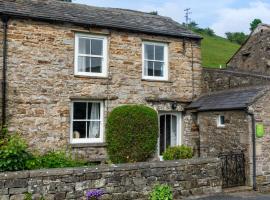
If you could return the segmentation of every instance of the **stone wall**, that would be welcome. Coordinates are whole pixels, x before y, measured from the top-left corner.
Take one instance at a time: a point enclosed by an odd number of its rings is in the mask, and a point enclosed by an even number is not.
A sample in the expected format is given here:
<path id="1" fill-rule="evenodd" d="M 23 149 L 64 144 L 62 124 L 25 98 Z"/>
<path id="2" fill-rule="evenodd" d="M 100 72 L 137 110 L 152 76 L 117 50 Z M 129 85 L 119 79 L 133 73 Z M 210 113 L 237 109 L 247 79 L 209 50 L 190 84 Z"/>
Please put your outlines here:
<path id="1" fill-rule="evenodd" d="M 210 157 L 217 156 L 221 153 L 237 152 L 238 153 L 243 152 L 245 156 L 246 185 L 251 185 L 252 179 L 252 143 L 251 139 L 252 137 L 251 120 L 247 114 L 243 111 L 223 111 L 217 112 L 206 112 L 198 113 L 198 121 L 200 133 L 200 157 Z M 225 127 L 217 127 L 217 119 L 219 115 L 225 115 Z"/>
<path id="2" fill-rule="evenodd" d="M 231 151 L 243 151 L 247 153 L 249 146 L 249 140 L 251 136 L 249 138 L 249 119 L 244 111 L 223 111 L 217 112 L 204 112 L 198 113 L 198 121 L 200 132 L 200 147 L 201 151 L 200 152 L 202 157 L 214 156 L 218 156 L 219 153 L 227 153 Z M 219 115 L 225 115 L 225 127 L 217 127 L 217 119 Z"/>
<path id="3" fill-rule="evenodd" d="M 270 76 L 257 75 L 255 74 L 250 73 L 233 71 L 229 70 L 219 69 L 208 69 L 204 68 L 202 77 L 203 81 L 202 83 L 203 85 L 203 90 L 202 88 L 203 93 L 211 92 L 232 88 L 251 86 L 254 86 L 270 84 Z"/>
<path id="4" fill-rule="evenodd" d="M 220 166 L 220 160 L 216 158 L 209 158 L 205 159 L 194 159 L 178 161 L 155 162 L 149 163 L 124 164 L 111 166 L 101 166 L 85 168 L 79 168 L 40 170 L 31 171 L 11 172 L 0 174 L 0 199 L 5 200 L 23 200 L 25 192 L 32 193 L 34 198 L 37 199 L 43 195 L 46 200 L 53 199 L 84 199 L 86 191 L 97 188 L 105 190 L 105 194 L 102 199 L 125 200 L 142 200 L 147 199 L 155 184 L 160 183 L 165 183 L 173 187 L 174 199 L 186 198 L 188 196 L 194 196 L 218 193 L 222 191 L 221 184 L 222 186 Z"/>
<path id="5" fill-rule="evenodd" d="M 227 66 L 228 64 L 229 69 L 237 71 L 242 71 L 255 74 L 270 75 L 270 26 L 262 24 L 257 27 L 257 28 L 251 35 L 247 41 L 241 48 L 232 58 L 228 63 Z"/>
<path id="6" fill-rule="evenodd" d="M 9 23 L 8 40 L 9 44 L 8 57 L 8 111 L 7 109 L 9 130 L 20 132 L 28 142 L 31 148 L 38 149 L 42 152 L 52 149 L 59 149 L 68 147 L 70 136 L 70 110 L 72 99 L 103 100 L 105 104 L 105 120 L 108 113 L 115 107 L 119 105 L 132 103 L 153 105 L 145 99 L 166 100 L 160 103 L 159 108 L 163 110 L 171 111 L 171 106 L 167 106 L 167 102 L 176 102 L 181 109 L 196 96 L 200 95 L 201 91 L 200 41 L 134 33 L 103 29 L 78 27 L 70 24 L 57 24 L 25 20 L 18 20 L 12 19 Z M 74 76 L 74 38 L 75 32 L 83 32 L 108 35 L 109 78 L 97 78 Z M 142 44 L 143 40 L 167 42 L 169 47 L 169 81 L 152 81 L 142 80 Z M 74 151 L 82 155 L 86 155 L 93 160 L 106 158 L 105 144 L 95 144 L 91 146 L 73 146 Z M 194 62 L 192 70 L 192 54 Z"/>
<path id="7" fill-rule="evenodd" d="M 270 191 L 270 174 L 269 176 L 270 168 L 270 151 L 269 153 L 270 146 L 270 142 L 269 144 L 270 138 L 270 106 L 269 102 L 270 96 L 270 92 L 267 92 L 266 94 L 257 100 L 258 101 L 251 106 L 250 106 L 249 110 L 254 113 L 256 123 L 264 124 L 264 128 L 265 134 L 262 138 L 256 138 L 256 171 L 258 188 L 263 191 L 265 190 Z"/>

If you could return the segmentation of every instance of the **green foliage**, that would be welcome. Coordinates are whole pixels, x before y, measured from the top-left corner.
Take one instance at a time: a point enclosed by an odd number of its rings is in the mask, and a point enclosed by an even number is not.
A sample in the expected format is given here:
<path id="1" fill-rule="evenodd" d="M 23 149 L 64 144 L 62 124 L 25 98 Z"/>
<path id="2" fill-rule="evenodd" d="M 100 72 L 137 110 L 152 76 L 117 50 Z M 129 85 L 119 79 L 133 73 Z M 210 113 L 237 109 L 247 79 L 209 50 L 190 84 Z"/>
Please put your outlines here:
<path id="1" fill-rule="evenodd" d="M 33 198 L 32 193 L 28 193 L 28 192 L 24 194 L 24 200 L 32 200 Z M 42 196 L 38 199 L 40 200 L 44 200 L 46 199 Z"/>
<path id="2" fill-rule="evenodd" d="M 228 40 L 232 42 L 234 42 L 241 45 L 247 40 L 248 36 L 249 35 L 246 35 L 242 32 L 229 32 L 225 33 L 227 37 Z"/>
<path id="3" fill-rule="evenodd" d="M 171 200 L 173 199 L 173 195 L 171 187 L 165 184 L 161 185 L 156 185 L 153 190 L 150 194 L 150 196 L 149 200 Z"/>
<path id="4" fill-rule="evenodd" d="M 149 14 L 156 15 L 158 15 L 158 11 L 153 11 L 149 12 Z"/>
<path id="5" fill-rule="evenodd" d="M 41 156 L 36 156 L 31 159 L 28 160 L 26 164 L 27 168 L 30 169 L 50 168 L 56 168 L 73 167 L 84 166 L 88 164 L 87 162 L 75 159 L 74 160 L 69 152 L 59 151 L 51 151 Z"/>
<path id="6" fill-rule="evenodd" d="M 135 162 L 144 161 L 154 153 L 156 149 L 157 140 L 158 136 L 158 119 L 156 111 L 146 106 L 140 105 L 125 105 L 116 108 L 111 112 L 108 118 L 106 126 L 106 133 L 107 149 L 110 159 L 114 163 L 118 163 Z"/>
<path id="7" fill-rule="evenodd" d="M 188 159 L 193 157 L 193 152 L 192 148 L 184 145 L 179 146 L 171 147 L 170 147 L 166 149 L 166 150 L 163 154 L 163 159 L 166 160 L 173 160 L 184 159 Z"/>
<path id="8" fill-rule="evenodd" d="M 5 138 L 0 139 L 0 171 L 11 171 L 22 170 L 27 169 L 26 164 L 27 160 L 31 159 L 32 155 L 28 152 L 27 151 L 27 146 L 24 140 L 22 140 L 20 136 L 17 134 L 9 135 L 8 136 L 6 132 Z"/>
<path id="9" fill-rule="evenodd" d="M 263 22 L 259 19 L 254 19 L 250 24 L 250 30 L 253 31 L 255 30 L 260 23 L 261 23 Z"/>

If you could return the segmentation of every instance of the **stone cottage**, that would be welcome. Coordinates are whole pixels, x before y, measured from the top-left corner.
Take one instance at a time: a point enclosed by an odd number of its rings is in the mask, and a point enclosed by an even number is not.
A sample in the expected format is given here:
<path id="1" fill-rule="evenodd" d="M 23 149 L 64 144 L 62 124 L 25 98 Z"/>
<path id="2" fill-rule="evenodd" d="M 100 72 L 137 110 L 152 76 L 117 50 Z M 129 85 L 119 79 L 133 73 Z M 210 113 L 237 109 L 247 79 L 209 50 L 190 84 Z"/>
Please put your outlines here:
<path id="1" fill-rule="evenodd" d="M 270 145 L 269 141 L 270 124 L 269 120 L 270 114 L 269 105 L 269 90 L 270 82 L 269 65 L 270 59 L 268 50 L 270 38 L 270 25 L 260 24 L 251 34 L 247 40 L 242 46 L 228 62 L 226 69 L 203 69 L 202 96 L 196 100 L 189 106 L 190 110 L 195 116 L 200 134 L 199 144 L 200 148 L 200 155 L 204 157 L 209 156 L 218 156 L 225 153 L 230 154 L 230 152 L 236 153 L 243 152 L 244 156 L 245 176 L 246 178 L 245 185 L 252 186 L 256 189 L 269 191 L 270 187 L 269 174 L 270 170 L 269 166 L 270 156 L 269 151 Z"/>
<path id="2" fill-rule="evenodd" d="M 114 108 L 123 104 L 144 104 L 152 107 L 159 113 L 161 136 L 159 140 L 157 156 L 162 154 L 166 147 L 181 144 L 187 144 L 195 148 L 198 140 L 198 134 L 191 115 L 185 112 L 185 108 L 193 99 L 201 94 L 201 72 L 200 42 L 201 37 L 184 28 L 178 23 L 167 17 L 136 11 L 121 9 L 96 7 L 53 0 L 0 0 L 0 14 L 2 19 L 0 32 L 1 42 L 1 67 L 3 87 L 2 92 L 2 124 L 8 124 L 9 130 L 21 133 L 29 144 L 31 148 L 43 152 L 54 149 L 63 149 L 70 148 L 75 153 L 92 161 L 101 161 L 106 159 L 106 142 L 104 138 L 104 127 L 108 113 Z"/>

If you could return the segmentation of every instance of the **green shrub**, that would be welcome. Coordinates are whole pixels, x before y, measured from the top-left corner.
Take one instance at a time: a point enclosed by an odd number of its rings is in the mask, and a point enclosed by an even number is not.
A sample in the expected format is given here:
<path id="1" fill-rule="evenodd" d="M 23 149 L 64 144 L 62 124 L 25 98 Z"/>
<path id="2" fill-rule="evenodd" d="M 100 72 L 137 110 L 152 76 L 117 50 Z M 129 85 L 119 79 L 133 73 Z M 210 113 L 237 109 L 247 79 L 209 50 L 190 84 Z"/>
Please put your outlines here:
<path id="1" fill-rule="evenodd" d="M 27 150 L 27 146 L 24 140 L 17 134 L 12 134 L 14 135 L 5 135 L 5 137 L 1 139 L 0 140 L 0 171 L 14 171 L 27 169 L 26 164 L 27 160 L 31 159 L 32 157 L 31 152 L 30 154 Z"/>
<path id="2" fill-rule="evenodd" d="M 156 149 L 158 134 L 158 119 L 156 111 L 146 106 L 140 105 L 126 105 L 115 108 L 111 113 L 108 118 L 106 126 L 106 135 L 107 149 L 110 159 L 113 163 L 117 163 L 134 162 L 144 161 L 154 153 Z"/>
<path id="3" fill-rule="evenodd" d="M 33 157 L 31 158 L 33 159 L 29 159 L 26 164 L 28 169 L 32 169 L 49 168 L 56 168 L 73 167 L 84 166 L 89 164 L 85 161 L 75 159 L 74 160 L 69 152 L 59 151 L 51 151 L 47 153 L 46 154 Z"/>
<path id="4" fill-rule="evenodd" d="M 156 185 L 153 190 L 150 194 L 150 198 L 148 199 L 153 200 L 171 200 L 173 199 L 173 195 L 171 187 L 167 185 L 163 184 L 164 185 Z"/>
<path id="5" fill-rule="evenodd" d="M 166 160 L 172 160 L 185 159 L 192 158 L 193 154 L 193 152 L 192 148 L 184 145 L 179 146 L 171 147 L 170 147 L 166 149 L 166 150 L 163 154 L 163 159 Z"/>

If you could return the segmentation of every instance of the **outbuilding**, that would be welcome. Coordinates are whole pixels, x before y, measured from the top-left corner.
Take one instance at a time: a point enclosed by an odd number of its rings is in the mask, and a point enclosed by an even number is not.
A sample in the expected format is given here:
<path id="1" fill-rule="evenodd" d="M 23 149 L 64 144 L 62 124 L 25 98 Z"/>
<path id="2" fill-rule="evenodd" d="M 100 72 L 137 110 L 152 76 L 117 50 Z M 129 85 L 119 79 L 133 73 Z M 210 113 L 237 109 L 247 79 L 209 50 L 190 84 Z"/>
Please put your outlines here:
<path id="1" fill-rule="evenodd" d="M 241 184 L 255 187 L 259 186 L 261 190 L 269 188 L 270 180 L 270 142 L 270 103 L 269 105 L 270 94 L 269 87 L 265 86 L 261 87 L 251 87 L 225 90 L 204 95 L 200 97 L 187 107 L 192 112 L 199 128 L 199 141 L 200 157 L 206 157 L 219 156 L 223 161 L 222 163 L 226 169 L 222 172 L 225 173 L 223 184 L 228 187 L 232 186 L 241 185 Z M 231 170 L 236 174 L 230 174 L 230 168 L 235 168 L 239 171 Z M 228 158 L 234 161 L 228 163 Z"/>

